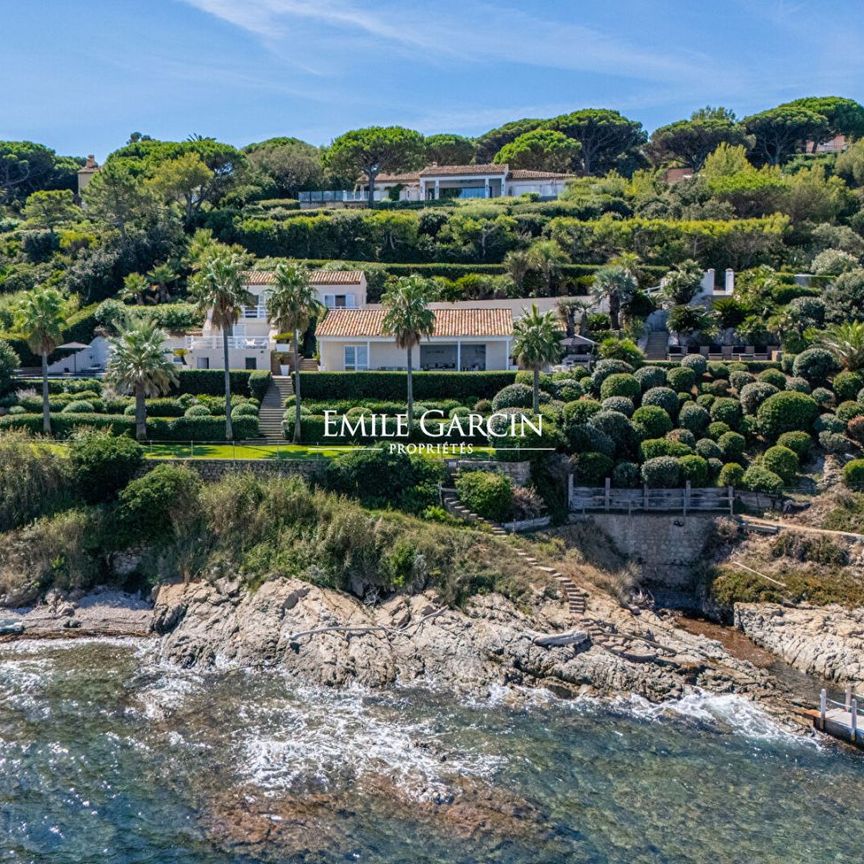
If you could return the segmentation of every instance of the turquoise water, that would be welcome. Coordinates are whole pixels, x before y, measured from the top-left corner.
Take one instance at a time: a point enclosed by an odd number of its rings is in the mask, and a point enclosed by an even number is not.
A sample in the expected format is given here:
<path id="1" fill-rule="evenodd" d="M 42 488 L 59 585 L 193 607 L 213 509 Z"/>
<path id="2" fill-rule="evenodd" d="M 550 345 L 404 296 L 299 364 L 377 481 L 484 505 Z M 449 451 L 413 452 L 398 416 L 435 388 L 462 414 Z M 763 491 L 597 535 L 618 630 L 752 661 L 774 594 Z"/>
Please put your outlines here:
<path id="1" fill-rule="evenodd" d="M 635 700 L 614 707 L 540 699 L 511 705 L 505 693 L 471 705 L 428 693 L 339 691 L 300 687 L 276 673 L 221 672 L 206 676 L 157 666 L 148 643 L 79 641 L 0 645 L 0 861 L 216 864 L 224 862 L 456 862 L 646 864 L 770 862 L 858 862 L 864 857 L 864 757 L 792 738 L 741 699 L 695 695 L 679 703 L 655 708 Z"/>

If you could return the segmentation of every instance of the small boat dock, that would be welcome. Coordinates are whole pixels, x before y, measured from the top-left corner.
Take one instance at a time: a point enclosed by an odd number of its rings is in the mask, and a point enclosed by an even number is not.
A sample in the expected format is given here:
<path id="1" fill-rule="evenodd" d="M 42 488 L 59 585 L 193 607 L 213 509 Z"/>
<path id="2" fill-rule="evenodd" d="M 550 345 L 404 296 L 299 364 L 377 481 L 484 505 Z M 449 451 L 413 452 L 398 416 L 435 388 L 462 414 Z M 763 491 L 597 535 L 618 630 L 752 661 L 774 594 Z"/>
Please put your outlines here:
<path id="1" fill-rule="evenodd" d="M 864 697 L 856 693 L 847 685 L 844 702 L 840 702 L 829 698 L 826 689 L 821 690 L 819 710 L 807 710 L 806 714 L 812 718 L 814 727 L 822 732 L 854 745 L 860 749 L 864 748 Z"/>

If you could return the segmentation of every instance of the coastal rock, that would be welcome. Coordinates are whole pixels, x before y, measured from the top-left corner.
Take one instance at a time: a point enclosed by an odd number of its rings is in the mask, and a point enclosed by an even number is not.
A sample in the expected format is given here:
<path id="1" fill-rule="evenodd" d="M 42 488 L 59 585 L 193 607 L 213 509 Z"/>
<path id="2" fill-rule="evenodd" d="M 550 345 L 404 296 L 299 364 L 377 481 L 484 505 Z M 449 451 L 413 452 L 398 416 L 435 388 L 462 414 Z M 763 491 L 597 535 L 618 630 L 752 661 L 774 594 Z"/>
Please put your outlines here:
<path id="1" fill-rule="evenodd" d="M 864 681 L 864 608 L 850 610 L 839 606 L 815 607 L 806 606 L 790 607 L 777 604 L 760 603 L 756 604 L 735 604 L 735 624 L 756 644 L 771 651 L 802 672 L 842 683 L 850 682 L 860 686 Z"/>

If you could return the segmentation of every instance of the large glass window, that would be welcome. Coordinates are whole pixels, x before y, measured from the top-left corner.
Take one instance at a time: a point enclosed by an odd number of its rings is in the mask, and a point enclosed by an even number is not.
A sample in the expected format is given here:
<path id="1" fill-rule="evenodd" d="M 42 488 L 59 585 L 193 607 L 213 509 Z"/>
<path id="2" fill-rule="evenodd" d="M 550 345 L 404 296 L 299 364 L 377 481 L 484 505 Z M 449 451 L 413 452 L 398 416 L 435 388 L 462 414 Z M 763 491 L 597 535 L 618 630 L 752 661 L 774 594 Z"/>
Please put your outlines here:
<path id="1" fill-rule="evenodd" d="M 368 346 L 364 345 L 350 346 L 344 346 L 344 367 L 345 371 L 357 371 L 368 370 L 369 366 L 368 351 Z"/>

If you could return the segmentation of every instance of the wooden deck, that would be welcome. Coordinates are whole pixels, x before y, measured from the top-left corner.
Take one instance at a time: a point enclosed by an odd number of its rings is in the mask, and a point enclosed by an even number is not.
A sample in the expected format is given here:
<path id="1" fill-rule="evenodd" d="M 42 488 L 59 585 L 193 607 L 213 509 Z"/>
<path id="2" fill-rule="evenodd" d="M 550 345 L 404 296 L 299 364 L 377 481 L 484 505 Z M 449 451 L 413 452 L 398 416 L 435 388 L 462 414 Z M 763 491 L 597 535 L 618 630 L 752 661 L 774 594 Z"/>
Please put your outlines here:
<path id="1" fill-rule="evenodd" d="M 823 689 L 820 696 L 820 709 L 804 712 L 813 719 L 814 728 L 834 737 L 852 744 L 860 749 L 864 749 L 864 714 L 858 705 L 864 706 L 864 700 L 847 687 L 844 704 L 827 698 L 827 692 Z"/>

